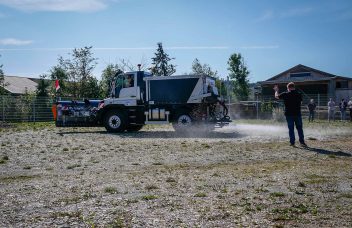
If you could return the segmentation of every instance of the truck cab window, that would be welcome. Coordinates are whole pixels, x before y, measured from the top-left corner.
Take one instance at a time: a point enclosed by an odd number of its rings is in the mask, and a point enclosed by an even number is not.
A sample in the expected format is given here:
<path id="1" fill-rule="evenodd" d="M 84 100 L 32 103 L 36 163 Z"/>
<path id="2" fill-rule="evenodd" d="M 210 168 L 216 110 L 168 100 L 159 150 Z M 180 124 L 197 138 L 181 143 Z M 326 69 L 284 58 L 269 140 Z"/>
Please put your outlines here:
<path id="1" fill-rule="evenodd" d="M 120 93 L 122 89 L 134 87 L 134 74 L 121 74 L 116 77 L 115 86 L 115 95 L 114 97 L 118 98 L 120 97 Z"/>

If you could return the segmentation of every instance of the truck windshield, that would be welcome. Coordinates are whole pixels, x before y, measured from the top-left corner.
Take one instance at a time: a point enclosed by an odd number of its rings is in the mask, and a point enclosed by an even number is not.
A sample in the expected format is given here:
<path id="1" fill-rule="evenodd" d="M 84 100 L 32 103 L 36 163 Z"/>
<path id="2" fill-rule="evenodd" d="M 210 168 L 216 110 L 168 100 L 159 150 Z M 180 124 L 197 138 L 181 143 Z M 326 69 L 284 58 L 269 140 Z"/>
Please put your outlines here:
<path id="1" fill-rule="evenodd" d="M 118 76 L 115 83 L 116 87 L 117 89 L 117 87 L 121 88 L 125 88 L 134 87 L 134 75 L 132 74 L 120 74 L 122 75 L 118 75 Z"/>

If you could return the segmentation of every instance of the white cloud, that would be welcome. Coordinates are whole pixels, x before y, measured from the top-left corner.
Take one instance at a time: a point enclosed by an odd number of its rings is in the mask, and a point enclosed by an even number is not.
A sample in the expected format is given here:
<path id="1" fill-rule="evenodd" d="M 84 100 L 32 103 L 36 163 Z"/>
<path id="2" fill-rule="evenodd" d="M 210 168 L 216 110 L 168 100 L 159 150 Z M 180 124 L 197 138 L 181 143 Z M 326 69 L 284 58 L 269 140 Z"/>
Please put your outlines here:
<path id="1" fill-rule="evenodd" d="M 265 13 L 256 20 L 258 21 L 265 21 L 273 18 L 274 16 L 274 12 L 271 10 L 267 10 L 269 11 L 263 12 Z"/>
<path id="2" fill-rule="evenodd" d="M 309 7 L 305 7 L 307 8 L 298 8 L 292 9 L 285 11 L 284 11 L 279 15 L 283 18 L 295 17 L 302 16 L 308 14 L 313 11 L 313 9 Z"/>
<path id="3" fill-rule="evenodd" d="M 18 46 L 22 46 L 31 44 L 34 42 L 31 40 L 23 40 L 12 38 L 7 38 L 5 39 L 0 39 L 0 45 L 5 45 L 5 46 L 9 45 Z"/>
<path id="4" fill-rule="evenodd" d="M 239 48 L 244 49 L 251 49 L 255 50 L 260 49 L 277 49 L 280 47 L 277 45 L 269 45 L 265 46 L 243 46 Z"/>
<path id="5" fill-rule="evenodd" d="M 163 49 L 170 50 L 220 50 L 229 49 L 229 47 L 225 46 L 173 46 L 167 47 L 167 46 Z M 102 47 L 92 48 L 93 50 L 102 51 L 122 51 L 126 50 L 128 51 L 132 51 L 137 50 L 135 51 L 148 50 L 154 50 L 156 49 L 155 45 L 150 47 Z M 18 48 L 4 49 L 0 49 L 0 51 L 70 51 L 74 49 L 73 47 L 71 48 Z M 1 41 L 0 39 L 0 43 L 1 45 Z"/>
<path id="6" fill-rule="evenodd" d="M 24 11 L 55 11 L 62 12 L 66 11 L 85 12 L 98 11 L 107 8 L 106 1 L 108 0 L 0 0 L 0 4 L 5 5 L 9 7 Z"/>
<path id="7" fill-rule="evenodd" d="M 287 18 L 298 17 L 306 15 L 312 12 L 313 12 L 313 8 L 309 7 L 305 7 L 303 8 L 294 8 L 286 10 L 283 10 L 279 12 L 276 12 L 272 10 L 268 10 L 261 15 L 256 21 L 260 22 L 261 21 L 265 21 L 277 18 Z"/>

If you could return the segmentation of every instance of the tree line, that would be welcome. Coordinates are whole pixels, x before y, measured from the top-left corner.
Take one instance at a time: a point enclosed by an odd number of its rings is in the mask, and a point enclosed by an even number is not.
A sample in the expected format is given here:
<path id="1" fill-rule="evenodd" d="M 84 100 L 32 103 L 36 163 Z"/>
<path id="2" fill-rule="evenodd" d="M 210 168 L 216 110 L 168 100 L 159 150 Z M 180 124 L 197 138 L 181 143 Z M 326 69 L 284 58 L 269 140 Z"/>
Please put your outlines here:
<path id="1" fill-rule="evenodd" d="M 122 59 L 119 63 L 112 64 L 108 64 L 102 72 L 100 81 L 92 74 L 97 64 L 98 59 L 94 57 L 91 45 L 90 47 L 74 48 L 67 58 L 60 56 L 56 65 L 51 68 L 47 74 L 40 75 L 40 79 L 37 86 L 36 96 L 46 97 L 56 93 L 55 89 L 52 85 L 52 81 L 59 80 L 60 89 L 56 95 L 64 97 L 85 98 L 104 98 L 109 96 L 110 90 L 110 84 L 116 75 L 128 71 L 138 70 L 129 60 Z M 249 95 L 249 71 L 240 53 L 234 53 L 229 58 L 227 63 L 229 72 L 228 77 L 229 82 L 227 84 L 224 80 L 220 80 L 220 76 L 217 71 L 212 69 L 210 65 L 201 63 L 197 58 L 193 61 L 190 74 L 201 75 L 208 75 L 217 79 L 216 84 L 222 96 L 227 96 L 227 87 L 231 87 L 231 93 L 235 95 L 238 100 L 246 100 Z M 155 76 L 170 76 L 174 74 L 177 66 L 171 62 L 176 59 L 170 57 L 163 48 L 162 43 L 158 43 L 156 51 L 151 59 L 152 63 L 150 68 L 147 69 L 146 64 L 141 63 L 141 70 L 149 70 Z M 2 65 L 0 65 L 0 85 L 4 86 L 4 73 L 2 69 Z"/>

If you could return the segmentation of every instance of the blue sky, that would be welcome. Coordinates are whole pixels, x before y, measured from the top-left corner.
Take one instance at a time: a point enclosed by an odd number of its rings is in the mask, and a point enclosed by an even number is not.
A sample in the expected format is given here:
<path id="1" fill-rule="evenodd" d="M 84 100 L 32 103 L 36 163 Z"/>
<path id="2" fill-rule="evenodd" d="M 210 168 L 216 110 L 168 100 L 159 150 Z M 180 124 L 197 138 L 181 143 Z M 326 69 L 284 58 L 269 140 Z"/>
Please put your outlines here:
<path id="1" fill-rule="evenodd" d="M 128 59 L 135 65 L 142 61 L 150 64 L 157 42 L 161 42 L 169 55 L 177 59 L 172 62 L 177 65 L 177 74 L 190 73 L 192 61 L 197 58 L 203 63 L 207 63 L 223 77 L 228 76 L 227 61 L 231 53 L 241 53 L 250 71 L 250 81 L 254 82 L 266 79 L 298 64 L 302 64 L 335 74 L 352 77 L 352 0 L 289 0 L 285 1 L 273 0 L 160 0 L 0 0 L 0 62 L 6 75 L 14 75 L 38 77 L 39 74 L 45 73 L 56 64 L 59 54 L 65 57 L 75 47 L 93 46 L 95 55 L 99 61 L 94 73 L 99 79 L 102 69 L 109 63 L 115 63 L 122 59 Z"/>

